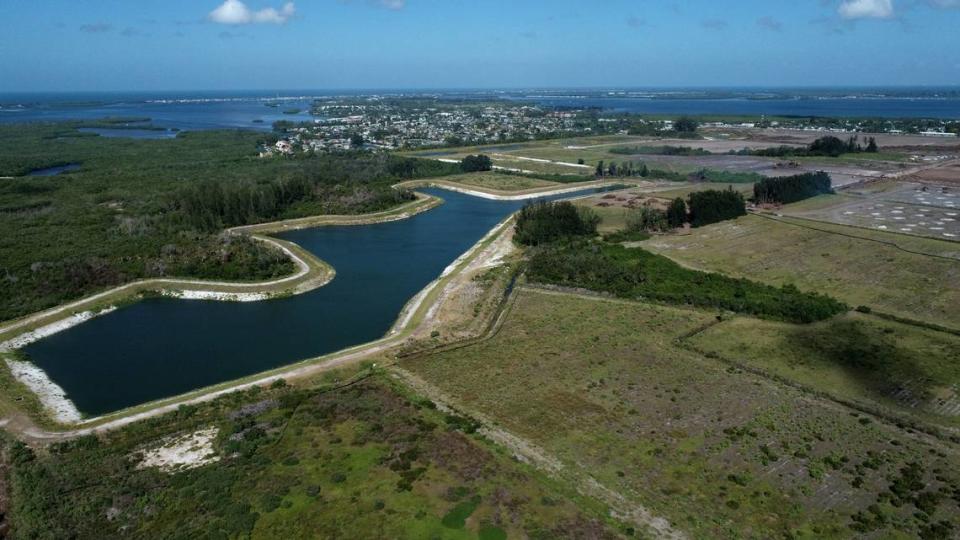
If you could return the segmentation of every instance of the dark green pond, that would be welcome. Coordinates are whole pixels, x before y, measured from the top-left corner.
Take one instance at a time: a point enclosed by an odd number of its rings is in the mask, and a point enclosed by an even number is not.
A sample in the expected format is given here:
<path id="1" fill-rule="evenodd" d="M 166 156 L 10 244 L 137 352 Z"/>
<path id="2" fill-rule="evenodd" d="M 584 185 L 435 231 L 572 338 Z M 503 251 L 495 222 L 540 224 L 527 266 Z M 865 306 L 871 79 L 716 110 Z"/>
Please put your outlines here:
<path id="1" fill-rule="evenodd" d="M 260 302 L 242 303 L 157 298 L 139 302 L 29 345 L 24 352 L 59 385 L 85 415 L 98 415 L 234 379 L 379 339 L 390 329 L 406 302 L 508 215 L 525 203 L 493 201 L 429 188 L 425 192 L 444 198 L 445 204 L 409 219 L 375 225 L 323 227 L 287 233 L 281 237 L 299 244 L 336 268 L 337 276 L 329 285 L 299 296 Z"/>

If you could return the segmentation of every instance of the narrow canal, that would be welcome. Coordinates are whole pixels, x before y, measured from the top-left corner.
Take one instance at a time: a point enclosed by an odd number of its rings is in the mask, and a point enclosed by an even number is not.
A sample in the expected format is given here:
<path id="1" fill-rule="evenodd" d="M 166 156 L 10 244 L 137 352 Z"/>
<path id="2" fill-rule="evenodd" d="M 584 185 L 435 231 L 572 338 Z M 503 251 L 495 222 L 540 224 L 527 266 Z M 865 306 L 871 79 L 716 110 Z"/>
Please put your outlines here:
<path id="1" fill-rule="evenodd" d="M 409 219 L 373 225 L 321 227 L 287 233 L 280 237 L 297 243 L 337 269 L 336 278 L 326 286 L 302 295 L 261 302 L 242 303 L 155 298 L 136 303 L 29 345 L 23 352 L 55 382 L 61 386 L 82 414 L 94 416 L 234 379 L 382 338 L 407 302 L 510 213 L 517 211 L 525 202 L 493 201 L 439 189 L 424 189 L 428 193 L 444 198 L 445 204 Z"/>

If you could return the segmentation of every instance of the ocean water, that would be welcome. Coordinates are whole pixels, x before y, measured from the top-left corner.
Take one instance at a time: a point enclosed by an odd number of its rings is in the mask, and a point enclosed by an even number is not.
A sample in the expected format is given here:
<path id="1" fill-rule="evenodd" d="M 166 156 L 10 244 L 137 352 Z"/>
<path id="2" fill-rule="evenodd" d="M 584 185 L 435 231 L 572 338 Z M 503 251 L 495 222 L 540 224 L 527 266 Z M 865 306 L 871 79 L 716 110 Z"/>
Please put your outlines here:
<path id="1" fill-rule="evenodd" d="M 799 97 L 756 99 L 739 97 L 694 99 L 646 97 L 518 97 L 513 99 L 554 107 L 595 108 L 618 112 L 641 114 L 690 115 L 730 115 L 855 118 L 913 118 L 960 119 L 960 98 L 906 97 Z"/>
<path id="2" fill-rule="evenodd" d="M 0 124 L 43 121 L 92 120 L 108 117 L 150 118 L 154 126 L 182 130 L 237 129 L 270 130 L 274 121 L 285 120 L 300 122 L 313 120 L 308 111 L 314 100 L 342 96 L 378 95 L 387 96 L 432 96 L 442 98 L 474 100 L 502 100 L 533 103 L 548 107 L 598 108 L 611 111 L 647 114 L 689 114 L 909 118 L 960 119 L 960 89 L 864 91 L 817 90 L 779 91 L 739 89 L 695 91 L 688 90 L 611 93 L 600 91 L 543 91 L 440 90 L 404 91 L 387 90 L 353 91 L 252 91 L 117 93 L 36 93 L 0 94 Z M 296 114 L 283 114 L 292 109 L 301 110 Z"/>
<path id="3" fill-rule="evenodd" d="M 309 112 L 315 96 L 286 93 L 219 93 L 165 93 L 141 94 L 124 93 L 0 94 L 0 124 L 27 122 L 47 122 L 71 120 L 95 120 L 110 117 L 149 118 L 154 126 L 187 131 L 218 129 L 235 129 L 270 130 L 273 123 L 280 120 L 307 122 L 313 119 Z M 154 134 L 137 134 L 139 138 L 162 137 L 159 132 Z M 298 114 L 287 114 L 283 111 L 298 109 Z M 105 136 L 117 136 L 122 134 L 110 133 Z"/>

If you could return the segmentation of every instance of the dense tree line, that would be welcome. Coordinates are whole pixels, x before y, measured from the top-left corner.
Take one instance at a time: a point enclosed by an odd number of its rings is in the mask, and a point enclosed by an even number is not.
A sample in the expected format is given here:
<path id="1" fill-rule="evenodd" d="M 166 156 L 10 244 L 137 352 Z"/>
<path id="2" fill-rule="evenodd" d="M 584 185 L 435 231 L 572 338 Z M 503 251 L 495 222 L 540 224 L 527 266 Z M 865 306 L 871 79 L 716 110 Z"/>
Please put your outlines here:
<path id="1" fill-rule="evenodd" d="M 865 147 L 860 142 L 858 136 L 851 136 L 846 141 L 832 135 L 815 139 L 807 148 L 799 148 L 788 146 L 761 149 L 745 150 L 738 154 L 771 157 L 838 157 L 845 154 L 858 153 L 879 153 L 879 147 L 874 137 L 867 138 Z"/>
<path id="2" fill-rule="evenodd" d="M 176 192 L 171 202 L 173 213 L 190 226 L 201 231 L 215 231 L 222 228 L 283 218 L 315 214 L 333 213 L 354 214 L 380 211 L 415 198 L 411 191 L 392 189 L 391 184 L 396 180 L 449 174 L 456 171 L 456 166 L 435 161 L 362 153 L 346 153 L 313 158 L 298 174 L 267 181 L 235 181 L 213 180 L 203 181 L 187 186 Z"/>
<path id="3" fill-rule="evenodd" d="M 601 177 L 641 177 L 645 178 L 651 175 L 651 171 L 644 162 L 636 163 L 632 161 L 627 161 L 619 164 L 611 161 L 608 165 L 602 160 L 599 161 L 595 171 L 596 176 Z"/>
<path id="4" fill-rule="evenodd" d="M 734 183 L 754 183 L 763 177 L 759 174 L 751 172 L 728 171 L 703 168 L 691 174 L 659 169 L 651 169 L 643 162 L 626 161 L 621 163 L 611 161 L 607 163 L 601 159 L 595 169 L 595 175 L 599 177 L 608 178 L 612 177 L 625 178 L 635 177 L 652 178 L 669 181 L 684 182 L 691 181 L 729 184 Z"/>
<path id="5" fill-rule="evenodd" d="M 666 145 L 662 146 L 649 146 L 615 147 L 607 151 L 612 154 L 623 155 L 636 155 L 640 154 L 674 156 L 697 156 L 712 155 L 712 152 L 701 148 L 695 148 L 684 146 L 677 146 Z"/>
<path id="6" fill-rule="evenodd" d="M 788 177 L 770 178 L 765 178 L 754 185 L 754 201 L 758 203 L 776 203 L 785 204 L 795 202 L 822 194 L 832 193 L 831 178 L 827 173 L 821 171 L 813 173 L 807 173 Z"/>
<path id="7" fill-rule="evenodd" d="M 530 280 L 535 282 L 581 288 L 610 293 L 623 298 L 652 300 L 669 303 L 722 309 L 764 318 L 800 323 L 808 323 L 826 319 L 849 309 L 844 304 L 825 295 L 805 293 L 790 285 L 775 287 L 743 279 L 737 279 L 714 273 L 701 272 L 684 268 L 669 259 L 638 248 L 628 248 L 618 245 L 583 240 L 565 242 L 557 242 L 534 249 L 526 272 Z"/>
<path id="8" fill-rule="evenodd" d="M 574 206 L 570 201 L 554 202 L 547 202 L 541 201 L 524 206 L 518 214 L 516 219 L 514 240 L 520 244 L 534 246 L 550 242 L 565 237 L 587 235 L 595 235 L 600 220 L 596 213 L 587 208 Z"/>
<path id="9" fill-rule="evenodd" d="M 690 224 L 694 227 L 698 227 L 746 215 L 746 205 L 743 195 L 729 187 L 725 190 L 711 190 L 692 192 L 689 197 Z"/>
<path id="10" fill-rule="evenodd" d="M 488 156 L 480 154 L 482 155 L 468 155 L 461 161 L 460 166 L 461 170 L 466 173 L 488 171 L 492 170 L 493 166 L 492 159 Z"/>

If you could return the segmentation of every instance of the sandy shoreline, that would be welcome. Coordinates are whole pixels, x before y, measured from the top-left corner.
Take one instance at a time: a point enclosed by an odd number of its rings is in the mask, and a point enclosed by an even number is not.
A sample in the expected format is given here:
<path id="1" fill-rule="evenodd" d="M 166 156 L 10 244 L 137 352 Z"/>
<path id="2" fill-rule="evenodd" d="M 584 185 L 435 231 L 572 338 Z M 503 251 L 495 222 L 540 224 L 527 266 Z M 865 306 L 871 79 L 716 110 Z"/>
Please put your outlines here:
<path id="1" fill-rule="evenodd" d="M 86 311 L 75 314 L 69 317 L 43 326 L 31 331 L 24 333 L 4 342 L 0 343 L 0 352 L 5 352 L 19 349 L 49 336 L 76 326 L 97 316 L 109 313 L 115 310 L 115 307 L 110 307 L 96 312 L 92 311 Z"/>
<path id="2" fill-rule="evenodd" d="M 42 405 L 57 422 L 64 424 L 73 424 L 82 421 L 82 415 L 71 400 L 67 396 L 65 391 L 48 377 L 45 371 L 31 363 L 7 358 L 6 362 L 12 374 L 17 380 L 36 394 Z"/>

